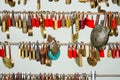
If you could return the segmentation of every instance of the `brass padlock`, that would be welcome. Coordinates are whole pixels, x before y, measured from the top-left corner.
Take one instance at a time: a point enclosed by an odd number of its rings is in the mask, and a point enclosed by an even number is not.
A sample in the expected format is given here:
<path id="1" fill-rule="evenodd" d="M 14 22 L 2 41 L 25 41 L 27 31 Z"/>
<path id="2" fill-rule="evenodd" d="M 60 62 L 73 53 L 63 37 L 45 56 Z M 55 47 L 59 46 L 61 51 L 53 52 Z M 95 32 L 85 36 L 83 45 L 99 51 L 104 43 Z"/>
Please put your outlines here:
<path id="1" fill-rule="evenodd" d="M 62 27 L 65 27 L 66 26 L 66 22 L 64 12 L 62 15 L 62 22 L 61 20 Z"/>
<path id="2" fill-rule="evenodd" d="M 22 45 L 23 44 L 19 43 L 18 48 L 18 56 L 21 57 L 22 56 L 21 52 L 22 54 Z"/>
<path id="3" fill-rule="evenodd" d="M 58 2 L 60 0 L 54 0 L 54 2 Z"/>
<path id="4" fill-rule="evenodd" d="M 79 30 L 80 26 L 79 28 L 80 22 L 79 24 L 80 16 L 79 14 L 76 14 L 75 27 L 76 32 L 79 32 L 80 28 Z"/>
<path id="5" fill-rule="evenodd" d="M 20 16 L 21 12 L 18 16 L 18 28 L 22 28 L 22 23 L 21 14 Z"/>
<path id="6" fill-rule="evenodd" d="M 8 4 L 8 0 L 4 0 L 5 4 Z"/>
<path id="7" fill-rule="evenodd" d="M 120 0 L 117 0 L 117 5 L 120 6 Z"/>
<path id="8" fill-rule="evenodd" d="M 112 0 L 113 5 L 114 4 L 117 4 L 117 0 Z"/>
<path id="9" fill-rule="evenodd" d="M 58 28 L 58 24 L 56 15 L 55 14 L 54 26 L 54 30 L 57 30 Z"/>
<path id="10" fill-rule="evenodd" d="M 51 47 L 51 51 L 54 55 L 58 53 L 57 52 L 61 49 L 60 48 L 59 42 L 55 42 L 57 41 L 53 42 L 52 46 Z"/>
<path id="11" fill-rule="evenodd" d="M 118 16 L 117 25 L 120 26 L 120 13 L 118 13 Z"/>
<path id="12" fill-rule="evenodd" d="M 66 28 L 70 28 L 71 23 L 70 16 L 69 18 L 67 14 L 66 19 Z"/>
<path id="13" fill-rule="evenodd" d="M 96 48 L 95 51 L 95 57 L 97 61 L 100 61 L 100 55 L 98 50 Z"/>
<path id="14" fill-rule="evenodd" d="M 6 16 L 4 15 L 2 15 L 2 23 L 1 30 L 2 32 L 6 32 L 7 28 Z"/>
<path id="15" fill-rule="evenodd" d="M 71 0 L 65 0 L 66 5 L 67 4 L 71 4 Z"/>
<path id="16" fill-rule="evenodd" d="M 25 0 L 23 2 L 25 6 L 27 4 L 27 0 Z"/>
<path id="17" fill-rule="evenodd" d="M 2 26 L 2 20 L 0 15 L 0 26 Z"/>
<path id="18" fill-rule="evenodd" d="M 37 10 L 41 10 L 40 9 L 41 4 L 40 6 L 41 2 L 40 1 L 42 0 L 37 0 Z"/>
<path id="19" fill-rule="evenodd" d="M 107 54 L 107 57 L 110 58 L 111 58 L 112 54 L 111 44 L 109 43 Z"/>
<path id="20" fill-rule="evenodd" d="M 25 45 L 23 41 L 22 44 L 23 45 L 21 51 L 21 56 L 22 54 L 21 58 L 24 59 L 25 57 Z"/>
<path id="21" fill-rule="evenodd" d="M 90 1 L 88 0 L 79 0 L 79 2 L 85 2 L 83 3 Z"/>
<path id="22" fill-rule="evenodd" d="M 23 24 L 22 31 L 23 33 L 27 33 L 28 31 L 27 25 L 26 14 L 23 16 Z"/>
<path id="23" fill-rule="evenodd" d="M 16 25 L 15 20 L 14 11 L 12 11 L 12 26 L 16 27 L 15 26 L 15 23 Z"/>
<path id="24" fill-rule="evenodd" d="M 21 1 L 19 0 L 18 1 L 18 5 L 20 5 Z"/>

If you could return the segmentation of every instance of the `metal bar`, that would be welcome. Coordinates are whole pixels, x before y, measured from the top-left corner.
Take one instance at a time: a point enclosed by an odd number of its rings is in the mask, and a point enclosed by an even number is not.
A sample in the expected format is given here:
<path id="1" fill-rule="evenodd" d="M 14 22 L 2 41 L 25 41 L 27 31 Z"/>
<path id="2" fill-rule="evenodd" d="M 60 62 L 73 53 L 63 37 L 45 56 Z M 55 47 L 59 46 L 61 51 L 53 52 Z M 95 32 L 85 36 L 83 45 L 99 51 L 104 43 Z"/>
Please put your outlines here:
<path id="1" fill-rule="evenodd" d="M 92 45 L 89 43 L 83 43 L 77 42 L 75 43 L 58 43 L 62 46 L 66 46 L 74 44 L 81 45 L 83 44 L 87 46 Z M 12 45 L 20 45 L 18 44 L 22 42 L 8 42 Z M 116 42 L 111 42 L 107 43 L 107 45 L 112 44 L 116 44 Z M 0 42 L 0 45 L 5 44 L 7 43 L 4 42 Z M 44 43 L 46 42 L 40 42 L 39 45 L 45 44 Z M 25 42 L 25 44 L 28 44 L 30 42 Z M 31 44 L 37 43 L 35 42 L 31 42 Z M 120 45 L 120 42 L 117 44 Z M 48 43 L 46 43 L 46 44 L 50 44 Z"/>
<path id="2" fill-rule="evenodd" d="M 14 14 L 20 14 L 18 13 L 22 14 L 27 13 L 25 14 L 34 13 L 32 14 L 40 13 L 47 14 L 45 13 L 50 14 L 54 13 L 57 14 L 67 14 L 80 13 L 82 15 L 83 14 L 94 15 L 98 14 L 103 15 L 105 13 L 103 12 L 82 12 L 78 11 L 64 12 L 63 10 L 63 12 L 49 11 L 14 11 Z M 3 13 L 8 13 L 12 14 L 12 11 L 2 10 L 4 11 L 0 11 L 1 15 Z M 109 14 L 109 12 L 104 12 L 107 13 Z M 118 13 L 120 13 L 119 11 Z M 113 11 L 113 13 L 114 13 L 114 12 Z"/>

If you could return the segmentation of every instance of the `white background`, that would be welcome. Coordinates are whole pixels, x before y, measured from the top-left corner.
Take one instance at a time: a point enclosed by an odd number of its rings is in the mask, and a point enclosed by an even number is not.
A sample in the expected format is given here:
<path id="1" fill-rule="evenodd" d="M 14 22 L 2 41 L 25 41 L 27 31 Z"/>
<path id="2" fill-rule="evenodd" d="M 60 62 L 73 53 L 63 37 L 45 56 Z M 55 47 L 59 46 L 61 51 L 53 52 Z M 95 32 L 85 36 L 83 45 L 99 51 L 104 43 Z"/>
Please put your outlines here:
<path id="1" fill-rule="evenodd" d="M 59 59 L 55 61 L 52 62 L 52 66 L 50 67 L 46 67 L 45 65 L 41 65 L 40 62 L 38 62 L 26 59 L 22 59 L 19 57 L 18 56 L 18 46 L 12 46 L 12 57 L 14 61 L 15 65 L 14 68 L 10 69 L 8 69 L 4 66 L 1 57 L 0 60 L 0 72 L 6 72 L 4 73 L 15 72 L 21 72 L 42 73 L 44 72 L 49 73 L 77 73 L 75 72 L 82 73 L 90 73 L 90 71 L 95 71 L 99 74 L 120 74 L 120 59 L 110 59 L 106 57 L 107 53 L 107 48 L 105 51 L 105 58 L 101 59 L 101 61 L 94 67 L 89 66 L 87 62 L 87 57 L 85 58 L 83 58 L 83 67 L 78 67 L 74 60 L 75 59 L 69 59 L 67 56 L 67 46 L 61 46 L 61 55 Z M 72 0 L 72 4 L 68 5 L 65 4 L 65 0 L 61 0 L 58 2 L 57 3 L 53 2 L 48 2 L 48 0 L 41 0 L 41 10 L 52 11 L 74 11 L 88 11 L 97 12 L 97 9 L 91 9 L 90 7 L 90 3 L 79 3 L 78 0 Z M 7 40 L 8 41 L 14 42 L 27 41 L 35 41 L 39 40 L 39 42 L 46 41 L 41 37 L 40 30 L 35 28 L 33 31 L 34 31 L 33 37 L 28 37 L 27 34 L 23 34 L 21 30 L 16 28 L 12 28 L 14 27 L 10 28 L 10 40 L 6 39 L 6 34 L 1 32 L 1 29 L 0 32 L 0 41 L 2 42 Z M 17 5 L 13 8 L 5 4 L 4 5 L 4 0 L 0 0 L 0 11 L 5 10 L 9 10 L 22 11 L 24 10 L 29 11 L 36 11 L 37 9 L 36 4 L 36 0 L 28 0 L 28 2 L 26 6 L 25 5 L 24 7 L 22 2 L 21 5 Z M 70 42 L 71 40 L 71 29 L 62 28 L 56 31 L 50 28 L 47 28 L 47 34 L 50 34 L 56 38 L 56 40 L 58 40 L 61 42 Z M 77 41 L 81 42 L 82 41 L 87 43 L 90 42 L 90 34 L 92 29 L 91 29 L 87 27 L 85 29 L 80 31 L 79 34 L 79 40 Z M 120 7 L 116 5 L 112 4 L 111 0 L 109 0 L 110 5 L 108 8 L 103 2 L 102 4 L 102 8 L 103 8 L 107 11 L 120 11 Z M 111 42 L 120 41 L 120 33 L 118 37 L 114 37 L 114 36 L 109 38 L 109 42 Z M 120 80 L 120 78 L 97 78 L 97 80 L 116 80 Z M 119 28 L 119 34 L 120 32 L 120 25 Z M 86 47 L 87 49 L 89 48 L 87 47 Z M 22 1 L 24 0 L 20 0 Z M 88 57 L 88 54 L 87 55 Z"/>

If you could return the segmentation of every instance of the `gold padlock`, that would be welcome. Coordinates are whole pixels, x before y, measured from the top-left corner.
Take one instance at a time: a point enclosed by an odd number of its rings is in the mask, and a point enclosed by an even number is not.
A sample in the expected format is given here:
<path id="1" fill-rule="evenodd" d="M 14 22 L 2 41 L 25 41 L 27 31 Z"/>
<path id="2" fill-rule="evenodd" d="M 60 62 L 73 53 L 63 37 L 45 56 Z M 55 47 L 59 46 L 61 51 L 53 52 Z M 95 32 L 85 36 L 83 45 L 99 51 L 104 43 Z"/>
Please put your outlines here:
<path id="1" fill-rule="evenodd" d="M 67 4 L 71 4 L 71 0 L 65 0 L 66 5 Z"/>
<path id="2" fill-rule="evenodd" d="M 23 33 L 27 33 L 28 31 L 27 25 L 26 14 L 23 16 L 23 24 L 22 31 Z"/>
<path id="3" fill-rule="evenodd" d="M 68 16 L 67 14 L 66 19 L 66 28 L 70 28 L 71 22 L 69 17 Z"/>
<path id="4" fill-rule="evenodd" d="M 54 26 L 54 30 L 57 30 L 58 29 L 58 25 L 57 18 L 55 15 Z"/>
<path id="5" fill-rule="evenodd" d="M 5 15 L 3 15 L 2 18 L 2 23 L 1 30 L 2 32 L 6 32 L 7 28 L 7 24 Z"/>
<path id="6" fill-rule="evenodd" d="M 83 3 L 90 1 L 88 0 L 79 0 L 79 2 L 85 2 Z"/>
<path id="7" fill-rule="evenodd" d="M 79 32 L 80 28 L 79 30 L 80 26 L 79 28 L 80 22 L 79 24 L 80 17 L 79 19 L 80 15 L 78 13 L 76 16 L 75 24 L 75 28 L 76 32 Z"/>
<path id="8" fill-rule="evenodd" d="M 24 0 L 24 5 L 28 4 L 27 3 L 27 0 Z"/>
<path id="9" fill-rule="evenodd" d="M 40 1 L 42 0 L 37 0 L 37 10 L 40 10 L 40 4 L 41 2 Z"/>

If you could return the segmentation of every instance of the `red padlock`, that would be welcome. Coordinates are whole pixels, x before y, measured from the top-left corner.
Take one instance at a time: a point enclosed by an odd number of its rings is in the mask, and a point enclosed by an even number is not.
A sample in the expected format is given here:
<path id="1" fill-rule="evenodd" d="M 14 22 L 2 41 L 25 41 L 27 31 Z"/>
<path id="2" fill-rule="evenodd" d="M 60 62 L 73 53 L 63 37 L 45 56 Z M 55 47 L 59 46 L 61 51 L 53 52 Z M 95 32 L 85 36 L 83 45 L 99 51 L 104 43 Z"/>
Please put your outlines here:
<path id="1" fill-rule="evenodd" d="M 77 56 L 77 51 L 75 47 L 73 46 L 72 48 L 73 58 L 76 58 Z"/>
<path id="2" fill-rule="evenodd" d="M 105 54 L 104 56 L 104 49 L 100 49 L 99 52 L 101 58 L 104 58 Z"/>
<path id="3" fill-rule="evenodd" d="M 54 21 L 52 15 L 49 20 L 49 26 L 53 28 L 54 26 Z"/>
<path id="4" fill-rule="evenodd" d="M 33 27 L 37 26 L 35 24 L 35 19 L 33 14 L 32 13 L 31 22 L 31 26 Z"/>
<path id="5" fill-rule="evenodd" d="M 61 28 L 62 24 L 61 26 L 61 19 L 59 14 L 58 16 L 58 22 L 57 20 L 58 24 L 58 28 Z"/>
<path id="6" fill-rule="evenodd" d="M 37 29 L 40 25 L 40 21 L 36 13 L 36 17 L 35 22 Z"/>
<path id="7" fill-rule="evenodd" d="M 116 55 L 116 50 L 113 44 L 112 54 L 112 58 L 115 59 Z"/>
<path id="8" fill-rule="evenodd" d="M 3 45 L 0 49 L 0 57 L 4 58 L 5 56 L 5 51 L 3 47 Z"/>
<path id="9" fill-rule="evenodd" d="M 44 25 L 45 27 L 49 27 L 50 26 L 49 22 L 50 24 L 50 19 L 48 18 L 48 14 L 46 14 L 46 18 L 44 20 Z"/>
<path id="10" fill-rule="evenodd" d="M 117 27 L 117 20 L 116 20 L 114 15 L 113 14 L 112 25 L 111 27 L 114 29 Z"/>
<path id="11" fill-rule="evenodd" d="M 84 29 L 85 27 L 85 22 L 86 24 L 85 20 L 86 21 L 84 17 L 84 15 L 82 15 L 82 19 L 79 21 L 80 25 L 80 29 Z"/>
<path id="12" fill-rule="evenodd" d="M 7 17 L 7 26 L 8 28 L 12 26 L 12 21 L 9 15 Z"/>
<path id="13" fill-rule="evenodd" d="M 116 48 L 115 52 L 116 58 L 120 58 L 119 47 L 118 48 L 118 43 L 116 43 Z"/>
<path id="14" fill-rule="evenodd" d="M 92 19 L 89 19 L 87 16 L 85 19 L 85 25 L 89 27 L 90 28 L 94 28 L 94 22 L 93 17 L 92 15 Z"/>
<path id="15" fill-rule="evenodd" d="M 72 47 L 71 49 L 70 45 L 68 45 L 68 57 L 70 58 L 74 57 L 73 56 Z"/>

